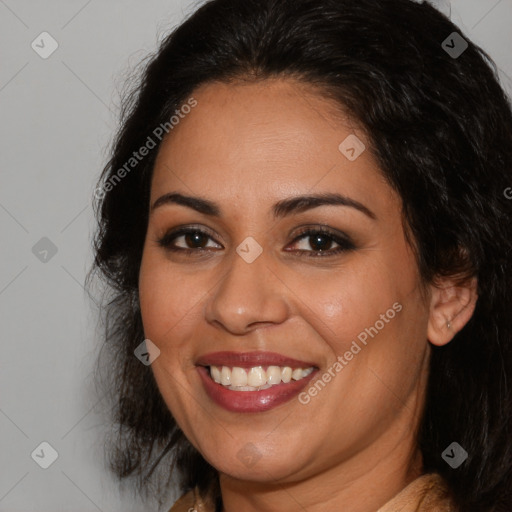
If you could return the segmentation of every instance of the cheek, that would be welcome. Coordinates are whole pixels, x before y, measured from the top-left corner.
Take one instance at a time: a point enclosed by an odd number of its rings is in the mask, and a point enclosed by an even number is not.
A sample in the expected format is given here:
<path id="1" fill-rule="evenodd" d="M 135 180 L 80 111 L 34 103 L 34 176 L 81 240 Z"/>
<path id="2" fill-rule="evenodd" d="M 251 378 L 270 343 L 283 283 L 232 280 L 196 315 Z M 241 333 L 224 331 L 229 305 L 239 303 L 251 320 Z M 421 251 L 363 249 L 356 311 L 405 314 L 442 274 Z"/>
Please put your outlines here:
<path id="1" fill-rule="evenodd" d="M 187 327 L 195 313 L 194 308 L 199 306 L 201 296 L 205 294 L 205 287 L 198 283 L 181 272 L 177 272 L 175 268 L 163 257 L 155 251 L 147 250 L 143 255 L 139 277 L 139 296 L 145 336 L 150 339 L 155 340 L 157 344 L 173 338 L 179 340 L 178 336 L 173 336 L 173 332 L 179 332 Z"/>
<path id="2" fill-rule="evenodd" d="M 401 298 L 402 294 L 396 280 L 390 281 L 387 277 L 388 273 L 384 271 L 382 265 L 372 263 L 338 269 L 310 281 L 303 278 L 302 284 L 303 296 L 308 299 L 303 301 L 307 307 L 303 307 L 301 315 L 306 315 L 309 320 L 330 344 L 332 349 L 337 353 L 343 353 L 350 345 L 351 341 L 367 328 L 380 321 L 380 315 L 391 309 L 390 316 L 394 314 L 393 305 Z"/>
<path id="3" fill-rule="evenodd" d="M 361 257 L 352 264 L 310 281 L 301 277 L 304 294 L 307 299 L 301 309 L 301 313 L 320 335 L 323 342 L 328 344 L 331 362 L 338 356 L 347 354 L 347 359 L 356 359 L 361 365 L 378 370 L 393 380 L 399 374 L 406 378 L 409 373 L 415 371 L 423 355 L 428 312 L 420 292 L 418 275 L 414 259 L 408 251 L 394 251 L 392 255 L 386 252 L 372 252 L 369 258 Z"/>
<path id="4" fill-rule="evenodd" d="M 192 424 L 202 418 L 196 418 L 198 410 L 190 401 L 190 393 L 182 392 L 190 386 L 188 380 L 191 376 L 190 356 L 184 346 L 189 344 L 190 334 L 197 323 L 196 310 L 199 306 L 200 298 L 205 292 L 205 287 L 180 273 L 163 257 L 155 250 L 144 251 L 139 276 L 139 297 L 145 337 L 149 339 L 159 347 L 160 353 L 151 366 L 156 381 L 161 394 L 167 406 L 182 429 L 188 432 L 193 432 Z"/>
<path id="5" fill-rule="evenodd" d="M 173 296 L 169 291 L 168 280 L 165 271 L 163 273 L 160 266 L 151 262 L 151 258 L 145 257 L 143 260 L 139 277 L 139 297 L 145 336 L 156 343 L 162 338 L 162 333 L 172 328 L 175 310 Z"/>

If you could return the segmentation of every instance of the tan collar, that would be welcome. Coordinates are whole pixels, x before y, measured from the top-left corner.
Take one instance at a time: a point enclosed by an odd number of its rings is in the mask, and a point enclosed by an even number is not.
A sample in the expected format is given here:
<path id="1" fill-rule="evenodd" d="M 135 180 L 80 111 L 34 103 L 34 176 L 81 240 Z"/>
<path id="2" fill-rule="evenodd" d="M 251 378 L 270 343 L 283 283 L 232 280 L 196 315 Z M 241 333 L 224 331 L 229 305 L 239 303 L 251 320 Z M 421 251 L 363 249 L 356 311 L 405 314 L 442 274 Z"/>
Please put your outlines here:
<path id="1" fill-rule="evenodd" d="M 456 510 L 453 502 L 450 497 L 448 489 L 442 477 L 436 474 L 426 474 L 413 481 L 398 494 L 376 512 L 453 512 Z M 196 489 L 184 495 L 173 505 L 169 512 L 215 512 L 213 504 L 207 503 L 200 498 Z"/>
<path id="2" fill-rule="evenodd" d="M 455 505 L 451 498 L 447 485 L 440 475 L 436 474 L 426 474 L 418 478 L 412 482 L 376 512 L 455 512 Z"/>

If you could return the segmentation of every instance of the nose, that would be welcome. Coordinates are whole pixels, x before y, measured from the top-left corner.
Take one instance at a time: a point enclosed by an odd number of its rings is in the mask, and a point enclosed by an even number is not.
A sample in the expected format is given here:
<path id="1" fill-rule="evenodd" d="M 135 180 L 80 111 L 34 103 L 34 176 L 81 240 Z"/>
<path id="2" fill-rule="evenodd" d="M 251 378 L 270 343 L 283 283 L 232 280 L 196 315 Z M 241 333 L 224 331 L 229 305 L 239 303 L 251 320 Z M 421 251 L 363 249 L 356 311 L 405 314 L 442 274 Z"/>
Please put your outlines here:
<path id="1" fill-rule="evenodd" d="M 248 263 L 235 252 L 222 270 L 223 276 L 217 285 L 209 296 L 205 312 L 206 320 L 210 323 L 219 325 L 232 334 L 244 334 L 261 325 L 279 324 L 285 321 L 289 313 L 289 307 L 287 300 L 286 285 L 279 278 L 278 273 L 269 267 L 269 259 L 264 251 L 253 263 Z"/>

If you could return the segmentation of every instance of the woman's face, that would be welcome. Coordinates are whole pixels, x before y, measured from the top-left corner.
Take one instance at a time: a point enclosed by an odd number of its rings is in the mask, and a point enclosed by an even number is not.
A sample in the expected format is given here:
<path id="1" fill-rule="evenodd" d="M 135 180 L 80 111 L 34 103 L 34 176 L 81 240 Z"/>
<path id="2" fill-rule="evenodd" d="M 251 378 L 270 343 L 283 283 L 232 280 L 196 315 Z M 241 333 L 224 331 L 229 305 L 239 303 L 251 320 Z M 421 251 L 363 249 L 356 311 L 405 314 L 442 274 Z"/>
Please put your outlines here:
<path id="1" fill-rule="evenodd" d="M 403 234 L 400 199 L 386 182 L 370 152 L 368 140 L 350 119 L 335 115 L 335 105 L 310 88 L 293 81 L 276 79 L 257 83 L 204 85 L 192 94 L 198 104 L 176 124 L 160 147 L 151 187 L 151 210 L 140 272 L 140 299 L 145 335 L 161 352 L 151 366 L 162 396 L 187 438 L 218 471 L 242 480 L 287 482 L 346 471 L 351 477 L 411 452 L 425 385 L 429 355 L 426 334 L 429 310 L 421 293 L 417 264 Z M 253 384 L 241 391 L 229 386 L 245 384 Z M 317 199 L 340 196 L 329 204 Z M 175 233 L 184 228 L 193 233 Z"/>

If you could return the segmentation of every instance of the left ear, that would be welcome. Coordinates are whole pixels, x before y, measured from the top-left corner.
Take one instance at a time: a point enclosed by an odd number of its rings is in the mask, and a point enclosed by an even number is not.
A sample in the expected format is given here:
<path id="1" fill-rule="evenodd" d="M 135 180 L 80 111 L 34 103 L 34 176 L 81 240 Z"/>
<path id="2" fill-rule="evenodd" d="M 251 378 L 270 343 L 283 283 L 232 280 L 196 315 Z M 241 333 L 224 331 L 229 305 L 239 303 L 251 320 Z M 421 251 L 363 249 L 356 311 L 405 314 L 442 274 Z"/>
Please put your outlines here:
<path id="1" fill-rule="evenodd" d="M 450 342 L 453 338 L 466 324 L 470 319 L 474 311 L 478 297 L 477 292 L 477 279 L 474 277 L 462 284 L 451 279 L 443 278 L 431 287 L 431 295 L 429 316 L 427 334 L 428 339 L 433 345 L 442 346 Z"/>

